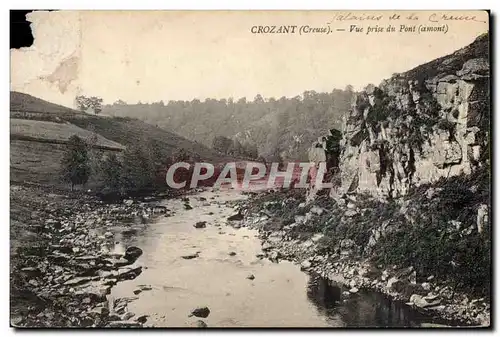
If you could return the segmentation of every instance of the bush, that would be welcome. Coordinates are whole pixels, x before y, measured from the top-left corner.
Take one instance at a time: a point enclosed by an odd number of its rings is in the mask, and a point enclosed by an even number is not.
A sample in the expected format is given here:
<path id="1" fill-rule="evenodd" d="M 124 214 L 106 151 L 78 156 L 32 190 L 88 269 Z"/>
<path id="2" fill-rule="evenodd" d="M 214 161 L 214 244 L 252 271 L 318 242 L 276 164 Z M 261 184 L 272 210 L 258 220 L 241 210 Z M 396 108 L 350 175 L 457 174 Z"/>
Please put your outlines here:
<path id="1" fill-rule="evenodd" d="M 438 279 L 452 281 L 457 289 L 472 291 L 480 295 L 486 294 L 489 288 L 490 272 L 490 242 L 485 236 L 475 232 L 470 235 L 462 235 L 458 232 L 450 232 L 450 225 L 443 221 L 433 221 L 429 223 L 419 223 L 415 225 L 408 224 L 400 230 L 388 234 L 380 239 L 376 246 L 374 258 L 377 263 L 385 265 L 396 265 L 402 267 L 413 266 L 419 276 L 435 275 Z"/>
<path id="2" fill-rule="evenodd" d="M 463 175 L 448 179 L 441 178 L 436 184 L 421 186 L 413 190 L 408 196 L 409 201 L 407 215 L 413 222 L 401 218 L 400 229 L 388 234 L 380 239 L 375 246 L 374 258 L 376 262 L 386 265 L 394 264 L 403 267 L 413 266 L 420 276 L 436 275 L 440 279 L 448 280 L 454 283 L 457 289 L 468 291 L 480 295 L 488 295 L 490 280 L 491 256 L 489 227 L 484 229 L 483 233 L 477 233 L 476 222 L 477 211 L 480 204 L 489 205 L 490 187 L 489 169 L 485 167 L 469 175 Z M 427 198 L 424 192 L 433 187 L 435 192 L 431 199 Z M 461 225 L 458 230 L 450 221 L 460 221 Z"/>
<path id="3" fill-rule="evenodd" d="M 73 186 L 87 183 L 91 173 L 87 143 L 78 136 L 74 135 L 69 138 L 66 151 L 63 156 L 62 163 L 62 173 L 63 180 L 71 184 L 71 191 L 75 187 Z"/>

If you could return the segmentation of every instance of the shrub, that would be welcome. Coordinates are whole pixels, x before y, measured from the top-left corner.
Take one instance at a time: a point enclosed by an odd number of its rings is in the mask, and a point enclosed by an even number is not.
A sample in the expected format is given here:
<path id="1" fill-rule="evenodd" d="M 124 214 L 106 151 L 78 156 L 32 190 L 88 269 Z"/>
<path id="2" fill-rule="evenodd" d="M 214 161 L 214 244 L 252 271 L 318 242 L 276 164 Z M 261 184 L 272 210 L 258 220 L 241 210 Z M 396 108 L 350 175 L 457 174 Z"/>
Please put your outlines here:
<path id="1" fill-rule="evenodd" d="M 407 215 L 414 221 L 401 220 L 402 225 L 399 230 L 393 232 L 380 239 L 375 248 L 374 258 L 376 262 L 386 265 L 394 264 L 402 267 L 413 266 L 419 275 L 435 275 L 442 279 L 447 279 L 455 284 L 455 288 L 481 295 L 488 295 L 490 278 L 491 258 L 489 225 L 482 233 L 478 233 L 475 227 L 478 205 L 483 204 L 489 205 L 490 187 L 489 168 L 485 167 L 468 175 L 457 176 L 452 179 L 440 179 L 436 184 L 421 186 L 415 189 L 408 195 L 408 210 Z M 434 188 L 436 193 L 429 200 L 424 193 L 428 188 Z M 450 220 L 460 221 L 462 228 L 456 229 Z"/>
<path id="2" fill-rule="evenodd" d="M 71 184 L 71 191 L 75 187 L 73 186 L 87 183 L 91 173 L 87 143 L 78 136 L 74 135 L 69 138 L 66 151 L 63 156 L 62 163 L 62 172 L 63 180 Z"/>

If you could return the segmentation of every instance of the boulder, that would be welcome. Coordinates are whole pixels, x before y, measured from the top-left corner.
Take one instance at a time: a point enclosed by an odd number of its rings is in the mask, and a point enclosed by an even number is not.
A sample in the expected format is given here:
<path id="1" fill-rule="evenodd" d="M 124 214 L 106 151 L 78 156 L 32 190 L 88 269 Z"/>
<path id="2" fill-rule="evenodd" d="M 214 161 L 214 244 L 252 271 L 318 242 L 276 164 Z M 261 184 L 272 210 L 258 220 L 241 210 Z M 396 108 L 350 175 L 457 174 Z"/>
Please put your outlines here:
<path id="1" fill-rule="evenodd" d="M 155 206 L 153 209 L 153 213 L 165 213 L 167 212 L 167 208 L 164 206 Z"/>
<path id="2" fill-rule="evenodd" d="M 392 277 L 387 281 L 387 286 L 385 287 L 389 290 L 395 290 L 395 288 L 399 285 L 403 282 L 396 277 Z"/>
<path id="3" fill-rule="evenodd" d="M 430 284 L 427 282 L 425 282 L 421 284 L 421 286 L 424 290 L 429 291 L 431 288 Z"/>
<path id="4" fill-rule="evenodd" d="M 489 61 L 485 58 L 476 58 L 468 60 L 464 63 L 461 70 L 457 71 L 457 75 L 461 77 L 466 80 L 472 80 L 489 75 Z"/>
<path id="5" fill-rule="evenodd" d="M 197 222 L 192 226 L 198 229 L 202 228 L 206 228 L 206 226 L 207 222 L 205 221 L 199 221 Z"/>
<path id="6" fill-rule="evenodd" d="M 430 297 L 432 298 L 422 296 L 417 294 L 413 294 L 410 298 L 410 302 L 412 303 L 416 306 L 421 308 L 425 308 L 439 305 L 441 301 L 435 297 Z"/>
<path id="7" fill-rule="evenodd" d="M 65 282 L 64 281 L 64 285 L 70 286 L 74 286 L 84 284 L 90 282 L 90 281 L 99 279 L 99 277 L 74 277 Z"/>
<path id="8" fill-rule="evenodd" d="M 206 307 L 200 307 L 196 308 L 191 311 L 191 315 L 197 317 L 205 318 L 209 316 L 210 312 L 209 308 L 205 306 Z"/>
<path id="9" fill-rule="evenodd" d="M 141 266 L 133 268 L 131 267 L 126 267 L 118 269 L 115 276 L 118 280 L 130 280 L 135 278 L 139 275 L 140 275 L 142 271 L 142 267 Z"/>
<path id="10" fill-rule="evenodd" d="M 229 221 L 240 221 L 244 219 L 244 216 L 242 215 L 240 211 L 237 212 L 239 213 L 230 216 L 226 219 Z"/>
<path id="11" fill-rule="evenodd" d="M 184 259 L 188 259 L 186 260 L 191 259 L 198 258 L 199 256 L 199 252 L 194 252 L 196 253 L 193 253 L 181 256 Z"/>
<path id="12" fill-rule="evenodd" d="M 278 251 L 276 251 L 272 252 L 269 256 L 269 260 L 273 262 L 277 263 L 279 262 L 280 254 Z"/>
<path id="13" fill-rule="evenodd" d="M 311 213 L 319 216 L 323 214 L 324 213 L 324 209 L 320 207 L 316 206 L 313 206 L 310 211 Z"/>
<path id="14" fill-rule="evenodd" d="M 142 249 L 139 248 L 134 246 L 131 246 L 126 249 L 124 257 L 126 260 L 134 262 L 135 261 L 141 256 L 143 252 Z"/>
<path id="15" fill-rule="evenodd" d="M 312 264 L 310 260 L 305 260 L 299 265 L 301 266 L 301 270 L 303 270 L 304 271 L 309 269 L 310 267 L 311 269 Z"/>

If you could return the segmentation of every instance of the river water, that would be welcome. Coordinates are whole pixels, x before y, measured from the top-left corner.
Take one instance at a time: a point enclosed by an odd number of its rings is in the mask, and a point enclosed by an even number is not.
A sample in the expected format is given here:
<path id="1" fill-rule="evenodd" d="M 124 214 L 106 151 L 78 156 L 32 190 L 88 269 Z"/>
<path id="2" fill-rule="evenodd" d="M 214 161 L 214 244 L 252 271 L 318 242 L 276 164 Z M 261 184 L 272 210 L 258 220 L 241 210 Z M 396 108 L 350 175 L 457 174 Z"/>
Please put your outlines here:
<path id="1" fill-rule="evenodd" d="M 345 302 L 339 301 L 342 289 L 319 277 L 302 272 L 297 265 L 284 261 L 274 263 L 256 256 L 263 252 L 256 231 L 245 228 L 235 229 L 225 224 L 227 217 L 236 212 L 224 202 L 244 198 L 242 194 L 234 190 L 206 191 L 190 197 L 191 210 L 185 210 L 182 200 L 168 200 L 163 203 L 175 215 L 168 217 L 161 217 L 146 225 L 139 221 L 134 224 L 128 224 L 115 228 L 118 239 L 117 250 L 123 250 L 129 246 L 139 246 L 144 253 L 135 263 L 144 267 L 142 273 L 135 279 L 118 283 L 112 290 L 112 297 L 134 297 L 133 301 L 129 303 L 128 310 L 138 315 L 150 315 L 145 326 L 158 327 L 189 327 L 199 318 L 188 316 L 193 308 L 207 306 L 210 310 L 210 315 L 202 320 L 210 327 L 298 327 L 417 326 L 433 320 L 418 313 L 407 306 L 387 299 L 381 294 L 361 291 L 353 295 Z M 197 221 L 207 221 L 206 228 L 198 229 L 193 226 Z M 135 290 L 144 285 L 150 286 L 151 290 L 146 290 L 134 295 Z M 181 256 L 199 254 L 197 258 L 185 259 Z M 255 279 L 249 279 L 248 275 L 253 275 Z"/>

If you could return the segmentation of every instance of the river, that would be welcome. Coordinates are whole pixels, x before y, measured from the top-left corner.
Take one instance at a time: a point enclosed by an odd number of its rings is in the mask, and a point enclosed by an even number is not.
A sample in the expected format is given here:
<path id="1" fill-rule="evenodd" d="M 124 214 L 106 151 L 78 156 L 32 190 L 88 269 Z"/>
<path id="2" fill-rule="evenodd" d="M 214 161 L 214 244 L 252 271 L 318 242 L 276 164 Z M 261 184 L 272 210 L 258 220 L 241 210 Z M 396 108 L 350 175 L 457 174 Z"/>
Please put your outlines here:
<path id="1" fill-rule="evenodd" d="M 236 213 L 226 202 L 246 197 L 236 190 L 206 191 L 189 197 L 192 210 L 185 210 L 183 201 L 179 199 L 163 201 L 163 205 L 175 213 L 171 216 L 158 218 L 146 225 L 139 222 L 116 227 L 117 244 L 115 250 L 122 251 L 129 246 L 139 246 L 144 253 L 135 263 L 144 267 L 142 273 L 135 279 L 118 283 L 113 289 L 111 297 L 134 297 L 128 305 L 128 310 L 138 315 L 149 315 L 146 327 L 191 327 L 199 318 L 189 316 L 191 310 L 197 307 L 207 306 L 210 310 L 210 315 L 202 320 L 210 327 L 298 327 L 419 326 L 433 321 L 403 304 L 392 301 L 377 293 L 364 291 L 351 295 L 347 301 L 339 300 L 342 289 L 319 277 L 301 272 L 298 265 L 285 261 L 274 263 L 261 257 L 261 246 L 256 230 L 245 228 L 235 229 L 225 224 L 227 217 Z M 194 228 L 194 223 L 206 220 L 207 228 Z M 142 286 L 149 286 L 147 290 L 134 294 Z M 198 257 L 187 259 L 181 257 L 190 255 Z"/>

